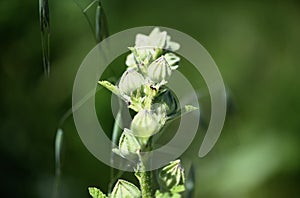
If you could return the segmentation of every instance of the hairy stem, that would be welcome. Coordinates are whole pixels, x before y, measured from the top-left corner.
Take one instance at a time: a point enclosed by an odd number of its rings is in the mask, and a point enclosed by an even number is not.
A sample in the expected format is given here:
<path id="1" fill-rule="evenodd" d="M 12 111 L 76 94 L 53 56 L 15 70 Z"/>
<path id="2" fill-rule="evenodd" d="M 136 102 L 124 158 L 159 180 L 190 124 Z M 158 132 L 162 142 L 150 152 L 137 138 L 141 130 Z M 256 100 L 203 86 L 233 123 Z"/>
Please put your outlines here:
<path id="1" fill-rule="evenodd" d="M 150 198 L 154 197 L 152 195 L 151 178 L 151 172 L 149 171 L 145 171 L 138 173 L 139 175 L 139 180 L 142 194 L 142 198 Z"/>
<path id="2" fill-rule="evenodd" d="M 147 160 L 146 161 L 141 160 L 140 172 L 138 173 L 140 177 L 139 178 L 140 185 L 142 194 L 142 198 L 150 198 L 154 197 L 153 183 L 152 178 L 153 180 L 153 176 L 151 171 L 146 171 L 145 169 L 145 165 L 142 163 L 145 163 L 150 162 Z M 152 149 L 152 138 L 140 138 L 140 141 L 144 142 L 145 148 L 144 148 L 141 150 L 147 151 L 151 151 Z"/>

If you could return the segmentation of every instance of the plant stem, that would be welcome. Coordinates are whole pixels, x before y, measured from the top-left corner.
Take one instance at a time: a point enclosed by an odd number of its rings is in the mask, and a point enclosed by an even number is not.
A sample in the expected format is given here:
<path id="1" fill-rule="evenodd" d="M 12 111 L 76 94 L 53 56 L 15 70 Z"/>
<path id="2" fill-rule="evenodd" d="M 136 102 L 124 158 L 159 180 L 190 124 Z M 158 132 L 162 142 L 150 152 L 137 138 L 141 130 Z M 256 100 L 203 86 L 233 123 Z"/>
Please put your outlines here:
<path id="1" fill-rule="evenodd" d="M 141 190 L 142 198 L 152 198 L 153 193 L 152 186 L 152 176 L 151 171 L 147 171 L 145 170 L 145 166 L 142 160 L 141 161 L 141 156 L 139 156 L 140 158 L 140 162 L 137 166 L 137 168 L 135 172 L 135 176 L 138 178 L 140 185 Z"/>
<path id="2" fill-rule="evenodd" d="M 140 183 L 142 195 L 142 198 L 152 198 L 152 194 L 151 181 L 151 172 L 149 171 L 144 171 L 139 173 L 140 177 L 139 181 Z"/>

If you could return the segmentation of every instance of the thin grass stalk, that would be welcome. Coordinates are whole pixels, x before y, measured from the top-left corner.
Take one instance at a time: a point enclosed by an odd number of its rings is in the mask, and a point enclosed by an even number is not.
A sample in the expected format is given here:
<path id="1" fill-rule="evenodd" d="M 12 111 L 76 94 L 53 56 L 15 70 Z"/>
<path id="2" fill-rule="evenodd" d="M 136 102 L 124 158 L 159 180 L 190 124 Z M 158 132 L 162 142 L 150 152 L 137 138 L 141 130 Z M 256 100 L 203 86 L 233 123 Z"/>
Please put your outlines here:
<path id="1" fill-rule="evenodd" d="M 45 76 L 49 77 L 50 73 L 50 14 L 48 0 L 39 0 L 39 7 L 40 25 L 41 37 L 42 49 L 42 53 L 43 67 Z"/>

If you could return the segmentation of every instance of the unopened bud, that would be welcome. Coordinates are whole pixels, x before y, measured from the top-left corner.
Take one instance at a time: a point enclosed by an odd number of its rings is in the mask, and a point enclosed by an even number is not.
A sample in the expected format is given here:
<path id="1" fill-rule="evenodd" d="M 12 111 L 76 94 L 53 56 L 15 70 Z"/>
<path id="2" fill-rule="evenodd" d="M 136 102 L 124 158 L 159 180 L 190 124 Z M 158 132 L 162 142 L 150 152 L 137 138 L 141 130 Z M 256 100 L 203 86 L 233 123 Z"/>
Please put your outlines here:
<path id="1" fill-rule="evenodd" d="M 137 140 L 130 130 L 129 130 L 125 128 L 123 132 L 121 138 L 120 136 L 119 146 L 119 150 L 121 155 L 125 157 L 128 157 L 133 156 L 139 152 L 141 148 Z"/>
<path id="2" fill-rule="evenodd" d="M 132 69 L 131 69 L 124 72 L 121 78 L 118 86 L 120 90 L 124 93 L 128 95 L 131 95 L 132 92 L 140 88 L 144 83 L 144 79 L 142 75 L 136 71 Z"/>
<path id="3" fill-rule="evenodd" d="M 160 124 L 158 118 L 155 113 L 152 112 L 148 110 L 142 110 L 138 112 L 133 119 L 131 125 L 131 129 L 134 135 L 138 137 L 149 137 L 153 135 L 154 133 L 158 132 L 160 128 Z"/>
<path id="4" fill-rule="evenodd" d="M 148 75 L 151 80 L 156 83 L 159 83 L 163 81 L 167 81 L 170 78 L 172 70 L 170 66 L 164 57 L 165 56 L 162 56 L 156 60 L 149 65 L 148 70 Z"/>

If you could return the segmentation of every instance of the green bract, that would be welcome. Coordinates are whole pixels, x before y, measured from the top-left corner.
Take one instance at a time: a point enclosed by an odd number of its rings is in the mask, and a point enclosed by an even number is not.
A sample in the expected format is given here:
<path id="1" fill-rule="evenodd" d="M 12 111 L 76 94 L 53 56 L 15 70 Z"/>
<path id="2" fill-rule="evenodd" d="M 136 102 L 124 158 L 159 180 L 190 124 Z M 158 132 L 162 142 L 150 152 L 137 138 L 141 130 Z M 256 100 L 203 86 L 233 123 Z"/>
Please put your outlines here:
<path id="1" fill-rule="evenodd" d="M 185 179 L 184 174 L 184 170 L 180 163 L 180 160 L 175 160 L 177 161 L 170 162 L 170 164 L 165 167 L 160 171 L 159 176 L 159 181 L 161 185 L 165 188 L 177 193 L 178 192 L 184 191 L 184 186 L 183 186 Z"/>
<path id="2" fill-rule="evenodd" d="M 88 190 L 89 190 L 89 194 L 94 198 L 107 198 L 107 196 L 98 189 L 94 187 L 89 187 Z"/>
<path id="3" fill-rule="evenodd" d="M 131 183 L 124 180 L 119 179 L 114 188 L 113 189 L 112 193 L 110 197 L 111 198 L 139 198 L 141 197 L 141 193 L 139 189 L 134 185 Z"/>

